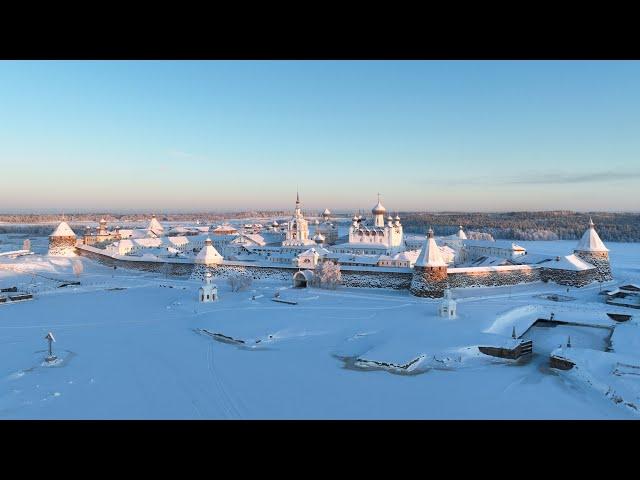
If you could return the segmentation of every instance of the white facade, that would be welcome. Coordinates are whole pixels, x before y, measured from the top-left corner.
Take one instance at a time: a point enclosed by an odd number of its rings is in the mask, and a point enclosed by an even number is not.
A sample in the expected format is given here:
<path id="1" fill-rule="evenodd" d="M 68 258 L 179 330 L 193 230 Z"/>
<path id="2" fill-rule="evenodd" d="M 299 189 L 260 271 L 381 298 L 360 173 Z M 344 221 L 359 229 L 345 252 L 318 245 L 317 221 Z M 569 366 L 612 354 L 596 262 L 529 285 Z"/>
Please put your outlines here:
<path id="1" fill-rule="evenodd" d="M 526 254 L 526 249 L 516 243 L 508 241 L 465 240 L 463 240 L 463 247 L 459 257 L 461 262 L 477 259 L 484 256 L 489 257 L 505 258 L 510 260 Z"/>
<path id="2" fill-rule="evenodd" d="M 439 315 L 442 317 L 449 318 L 451 319 L 456 317 L 456 312 L 457 306 L 455 300 L 452 299 L 450 290 L 447 288 L 444 292 L 444 297 L 439 307 Z"/>
<path id="3" fill-rule="evenodd" d="M 218 297 L 217 286 L 211 283 L 211 273 L 207 272 L 204 278 L 204 283 L 199 289 L 199 301 L 203 303 L 218 301 Z"/>
<path id="4" fill-rule="evenodd" d="M 302 247 L 315 245 L 315 242 L 309 238 L 309 232 L 308 223 L 301 211 L 301 206 L 299 198 L 299 195 L 297 195 L 295 208 L 293 217 L 287 222 L 286 238 L 282 243 L 282 247 Z"/>
<path id="5" fill-rule="evenodd" d="M 378 199 L 378 203 L 373 207 L 372 212 L 374 220 L 371 226 L 362 225 L 357 216 L 353 217 L 352 224 L 349 230 L 349 240 L 348 244 L 339 245 L 341 253 L 346 253 L 350 246 L 354 247 L 350 250 L 361 251 L 368 246 L 375 248 L 380 247 L 387 251 L 382 253 L 388 253 L 397 252 L 403 249 L 403 229 L 398 216 L 394 217 L 388 216 L 386 222 L 384 216 L 387 211 Z"/>
<path id="6" fill-rule="evenodd" d="M 323 241 L 322 243 L 331 245 L 337 241 L 338 237 L 338 226 L 331 222 L 330 217 L 331 212 L 326 208 L 322 215 L 322 221 L 320 222 L 316 221 L 315 230 L 315 234 L 323 236 Z"/>

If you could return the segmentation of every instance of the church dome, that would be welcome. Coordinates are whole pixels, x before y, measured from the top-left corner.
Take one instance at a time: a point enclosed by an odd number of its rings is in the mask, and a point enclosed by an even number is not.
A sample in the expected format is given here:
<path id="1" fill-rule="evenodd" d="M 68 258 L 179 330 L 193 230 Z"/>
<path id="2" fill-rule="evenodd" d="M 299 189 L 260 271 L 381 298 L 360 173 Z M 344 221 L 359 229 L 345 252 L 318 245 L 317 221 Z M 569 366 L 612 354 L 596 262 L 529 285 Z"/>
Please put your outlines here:
<path id="1" fill-rule="evenodd" d="M 314 241 L 319 244 L 323 243 L 325 241 L 325 237 L 320 233 L 317 233 L 313 238 Z"/>
<path id="2" fill-rule="evenodd" d="M 372 211 L 373 215 L 383 215 L 386 213 L 386 209 L 381 203 L 379 199 L 378 202 L 373 208 Z"/>

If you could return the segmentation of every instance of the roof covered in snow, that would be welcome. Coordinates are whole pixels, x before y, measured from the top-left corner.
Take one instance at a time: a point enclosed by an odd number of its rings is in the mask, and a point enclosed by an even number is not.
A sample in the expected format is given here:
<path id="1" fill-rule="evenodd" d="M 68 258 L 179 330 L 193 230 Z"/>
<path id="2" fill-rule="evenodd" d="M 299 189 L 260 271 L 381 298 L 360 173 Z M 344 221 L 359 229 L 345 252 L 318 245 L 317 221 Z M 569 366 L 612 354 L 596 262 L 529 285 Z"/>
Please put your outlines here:
<path id="1" fill-rule="evenodd" d="M 487 240 L 466 240 L 464 243 L 465 246 L 472 247 L 476 247 L 497 248 L 510 250 L 517 251 L 525 251 L 525 248 L 509 240 L 497 240 L 493 241 Z"/>
<path id="2" fill-rule="evenodd" d="M 154 215 L 151 220 L 147 229 L 149 231 L 151 231 L 155 233 L 160 233 L 164 231 L 164 228 L 159 222 Z"/>
<path id="3" fill-rule="evenodd" d="M 203 247 L 197 255 L 195 259 L 195 263 L 206 264 L 218 264 L 222 262 L 223 258 L 218 252 L 212 244 L 211 239 L 207 238 Z"/>
<path id="4" fill-rule="evenodd" d="M 574 254 L 558 257 L 550 261 L 538 263 L 540 265 L 547 268 L 577 271 L 589 270 L 595 268 L 594 266 L 584 261 Z"/>
<path id="5" fill-rule="evenodd" d="M 443 267 L 447 265 L 442 256 L 440 249 L 437 245 L 433 236 L 433 230 L 429 228 L 425 242 L 416 261 L 415 266 L 424 267 Z"/>
<path id="6" fill-rule="evenodd" d="M 53 237 L 75 237 L 76 235 L 66 222 L 62 221 L 50 236 Z"/>
<path id="7" fill-rule="evenodd" d="M 584 233 L 582 237 L 576 246 L 575 250 L 579 251 L 592 252 L 608 252 L 609 250 L 604 244 L 595 230 L 594 225 L 590 218 L 589 227 Z"/>

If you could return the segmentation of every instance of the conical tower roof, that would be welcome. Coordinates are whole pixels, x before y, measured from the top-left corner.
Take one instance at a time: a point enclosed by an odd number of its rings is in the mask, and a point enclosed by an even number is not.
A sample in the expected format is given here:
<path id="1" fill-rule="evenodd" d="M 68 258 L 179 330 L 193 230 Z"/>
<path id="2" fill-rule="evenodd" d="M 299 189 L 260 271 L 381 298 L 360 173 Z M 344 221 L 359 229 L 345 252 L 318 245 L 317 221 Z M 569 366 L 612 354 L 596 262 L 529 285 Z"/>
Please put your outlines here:
<path id="1" fill-rule="evenodd" d="M 609 250 L 604 244 L 600 238 L 594 227 L 594 223 L 590 217 L 589 225 L 588 229 L 584 233 L 577 245 L 574 251 L 593 252 L 608 252 Z"/>
<path id="2" fill-rule="evenodd" d="M 208 265 L 211 264 L 218 264 L 222 262 L 223 258 L 214 247 L 210 238 L 207 238 L 203 247 L 197 255 L 195 259 L 195 263 L 204 264 Z"/>
<path id="3" fill-rule="evenodd" d="M 75 237 L 76 235 L 66 222 L 62 221 L 50 236 L 53 237 Z"/>
<path id="4" fill-rule="evenodd" d="M 160 224 L 155 215 L 153 215 L 148 227 L 147 230 L 155 233 L 162 232 L 164 231 L 164 227 Z"/>
<path id="5" fill-rule="evenodd" d="M 443 259 L 441 252 L 435 241 L 433 234 L 433 230 L 429 228 L 425 242 L 414 266 L 423 267 L 444 267 L 448 265 Z"/>

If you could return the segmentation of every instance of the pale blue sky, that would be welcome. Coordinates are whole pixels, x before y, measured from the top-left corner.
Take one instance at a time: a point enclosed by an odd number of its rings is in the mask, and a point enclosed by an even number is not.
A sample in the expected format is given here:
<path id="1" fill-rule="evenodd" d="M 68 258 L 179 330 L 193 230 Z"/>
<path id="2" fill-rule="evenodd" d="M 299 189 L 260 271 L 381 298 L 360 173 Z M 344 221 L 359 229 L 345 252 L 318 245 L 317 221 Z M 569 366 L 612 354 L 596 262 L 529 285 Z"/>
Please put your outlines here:
<path id="1" fill-rule="evenodd" d="M 0 211 L 31 210 L 208 210 L 292 208 L 297 185 L 306 209 L 370 209 L 380 191 L 386 208 L 393 210 L 640 210 L 640 62 L 502 61 L 361 61 L 57 62 L 16 62 L 0 61 Z"/>

